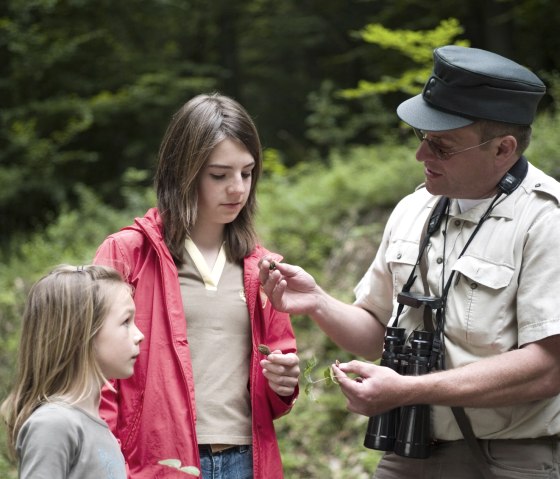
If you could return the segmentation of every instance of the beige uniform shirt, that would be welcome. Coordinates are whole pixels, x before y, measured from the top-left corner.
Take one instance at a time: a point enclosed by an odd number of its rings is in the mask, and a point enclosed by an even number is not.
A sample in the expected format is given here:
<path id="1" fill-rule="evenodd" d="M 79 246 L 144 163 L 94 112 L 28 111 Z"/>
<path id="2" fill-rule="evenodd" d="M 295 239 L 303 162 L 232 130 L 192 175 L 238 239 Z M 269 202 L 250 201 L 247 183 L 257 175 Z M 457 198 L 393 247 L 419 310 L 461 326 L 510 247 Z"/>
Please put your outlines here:
<path id="1" fill-rule="evenodd" d="M 560 183 L 529 164 L 529 171 L 521 186 L 497 205 L 461 258 L 457 258 L 492 199 L 485 200 L 462 214 L 455 199 L 451 204 L 449 217 L 434 234 L 426 251 L 428 268 L 427 278 L 431 296 L 440 296 L 442 292 L 442 275 L 446 281 L 453 269 L 455 273 L 448 297 L 445 330 L 446 368 L 450 369 L 510 350 L 560 333 Z M 437 200 L 423 188 L 402 200 L 397 206 L 387 224 L 382 242 L 373 263 L 355 289 L 356 304 L 370 311 L 384 324 L 392 324 L 397 309 L 396 294 L 401 291 L 417 259 L 423 227 Z M 500 408 L 465 408 L 477 437 L 485 439 L 504 438 L 528 438 L 560 434 L 560 396 L 549 399 Z M 462 439 L 462 435 L 449 407 L 435 406 L 432 410 L 434 437 L 444 440 Z M 423 310 L 406 307 L 397 325 L 408 329 L 423 329 Z M 411 291 L 424 292 L 418 268 L 418 276 Z M 441 231 L 447 227 L 444 256 L 444 236 Z"/>

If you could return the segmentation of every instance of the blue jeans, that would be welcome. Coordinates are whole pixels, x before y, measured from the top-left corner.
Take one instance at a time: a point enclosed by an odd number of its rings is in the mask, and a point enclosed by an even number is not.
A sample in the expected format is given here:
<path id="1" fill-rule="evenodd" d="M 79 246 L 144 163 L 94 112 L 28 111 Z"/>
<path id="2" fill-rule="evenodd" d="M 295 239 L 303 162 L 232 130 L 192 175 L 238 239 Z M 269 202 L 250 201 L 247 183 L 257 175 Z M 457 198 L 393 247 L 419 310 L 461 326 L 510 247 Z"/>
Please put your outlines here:
<path id="1" fill-rule="evenodd" d="M 200 451 L 200 455 L 202 479 L 253 479 L 253 469 L 252 446 L 248 445 L 246 446 L 239 446 L 216 453 L 208 451 Z"/>

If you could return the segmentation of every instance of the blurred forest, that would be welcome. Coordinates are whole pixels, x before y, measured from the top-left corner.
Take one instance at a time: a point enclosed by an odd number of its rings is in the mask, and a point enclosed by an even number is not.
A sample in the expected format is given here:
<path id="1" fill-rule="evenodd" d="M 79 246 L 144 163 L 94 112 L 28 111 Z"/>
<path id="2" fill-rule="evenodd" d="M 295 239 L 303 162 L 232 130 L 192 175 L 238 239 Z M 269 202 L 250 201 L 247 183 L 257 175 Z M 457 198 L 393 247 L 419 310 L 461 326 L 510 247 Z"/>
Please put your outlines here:
<path id="1" fill-rule="evenodd" d="M 219 91 L 238 99 L 254 117 L 265 147 L 265 174 L 259 189 L 259 231 L 264 244 L 314 274 L 320 284 L 342 300 L 352 300 L 352 289 L 372 260 L 387 215 L 396 202 L 422 181 L 422 168 L 413 168 L 416 142 L 394 114 L 397 103 L 418 92 L 430 71 L 432 48 L 451 42 L 495 51 L 526 65 L 546 82 L 549 90 L 541 105 L 528 155 L 532 162 L 560 179 L 560 144 L 557 108 L 560 62 L 560 37 L 555 33 L 560 22 L 560 5 L 557 0 L 450 0 L 438 3 L 408 0 L 3 0 L 0 4 L 0 398 L 4 397 L 12 379 L 22 304 L 30 284 L 57 263 L 89 263 L 101 239 L 144 213 L 155 202 L 151 184 L 158 146 L 171 115 L 189 98 L 201 92 Z M 367 419 L 347 413 L 342 394 L 318 381 L 307 396 L 303 391 L 307 379 L 302 376 L 302 394 L 292 413 L 277 422 L 287 479 L 312 478 L 371 478 L 379 454 L 362 446 Z M 323 336 L 307 317 L 293 317 L 303 366 L 317 360 L 309 375 L 321 379 L 323 369 L 333 361 L 351 358 Z M 16 478 L 14 466 L 5 458 L 3 443 L 0 447 L 0 478 Z"/>

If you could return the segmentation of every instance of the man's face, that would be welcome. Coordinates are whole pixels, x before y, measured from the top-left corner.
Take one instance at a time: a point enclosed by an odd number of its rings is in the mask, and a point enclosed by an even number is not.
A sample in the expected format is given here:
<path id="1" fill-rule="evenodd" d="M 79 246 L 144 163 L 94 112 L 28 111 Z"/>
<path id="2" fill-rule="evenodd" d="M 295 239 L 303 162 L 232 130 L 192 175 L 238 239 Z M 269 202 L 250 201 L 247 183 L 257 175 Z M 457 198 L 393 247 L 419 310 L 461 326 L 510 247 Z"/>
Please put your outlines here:
<path id="1" fill-rule="evenodd" d="M 478 128 L 472 125 L 458 129 L 434 132 L 424 132 L 426 140 L 422 141 L 416 152 L 416 159 L 424 164 L 424 169 L 426 188 L 431 194 L 463 199 L 477 199 L 490 197 L 495 194 L 497 185 L 503 174 L 496 163 L 496 155 L 499 145 L 499 137 L 480 146 L 482 142 Z"/>

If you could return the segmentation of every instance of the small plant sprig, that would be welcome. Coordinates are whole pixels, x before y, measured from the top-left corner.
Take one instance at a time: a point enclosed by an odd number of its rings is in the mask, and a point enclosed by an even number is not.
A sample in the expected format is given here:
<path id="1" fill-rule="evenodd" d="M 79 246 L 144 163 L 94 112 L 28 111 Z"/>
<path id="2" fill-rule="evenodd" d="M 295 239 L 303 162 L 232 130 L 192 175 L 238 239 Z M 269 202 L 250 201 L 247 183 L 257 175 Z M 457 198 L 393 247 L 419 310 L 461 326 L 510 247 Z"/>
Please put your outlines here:
<path id="1" fill-rule="evenodd" d="M 180 459 L 166 459 L 158 461 L 158 464 L 176 469 L 186 474 L 191 475 L 195 477 L 200 477 L 200 471 L 197 467 L 193 466 L 182 466 Z"/>
<path id="2" fill-rule="evenodd" d="M 310 397 L 315 401 L 317 401 L 313 393 L 313 388 L 315 384 L 325 381 L 325 386 L 329 387 L 334 384 L 338 384 L 338 379 L 334 376 L 331 366 L 327 367 L 323 372 L 323 378 L 314 380 L 312 376 L 312 371 L 317 367 L 317 360 L 315 356 L 312 356 L 311 359 L 306 362 L 306 366 L 303 372 L 303 376 L 306 383 L 304 391 L 306 395 Z M 266 345 L 260 343 L 258 346 L 258 351 L 267 357 L 271 352 L 270 348 Z M 338 360 L 336 360 L 336 366 L 340 364 Z"/>
<path id="3" fill-rule="evenodd" d="M 304 393 L 313 400 L 318 401 L 313 393 L 313 389 L 315 384 L 325 381 L 325 386 L 329 387 L 335 384 L 338 384 L 338 381 L 332 370 L 331 365 L 324 369 L 323 373 L 323 377 L 320 379 L 313 379 L 312 373 L 317 365 L 317 360 L 314 355 L 312 358 L 306 362 L 306 366 L 303 373 L 303 376 L 306 382 Z M 336 360 L 336 365 L 338 365 L 340 361 Z"/>

